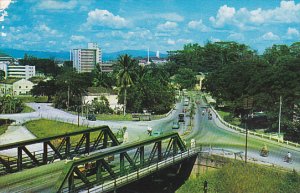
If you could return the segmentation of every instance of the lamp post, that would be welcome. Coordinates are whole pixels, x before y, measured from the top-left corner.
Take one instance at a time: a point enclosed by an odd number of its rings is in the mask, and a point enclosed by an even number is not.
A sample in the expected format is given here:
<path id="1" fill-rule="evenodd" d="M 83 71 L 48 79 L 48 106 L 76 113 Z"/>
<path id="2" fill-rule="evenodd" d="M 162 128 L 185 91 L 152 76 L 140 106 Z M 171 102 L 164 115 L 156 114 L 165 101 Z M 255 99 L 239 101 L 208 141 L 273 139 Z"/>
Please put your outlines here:
<path id="1" fill-rule="evenodd" d="M 245 125 L 246 136 L 245 145 L 245 163 L 247 163 L 247 154 L 248 138 L 248 129 L 247 125 L 248 117 L 248 111 L 252 109 L 253 107 L 253 97 L 246 97 L 243 102 L 243 104 L 244 102 L 243 107 L 245 111 L 246 112 L 244 117 Z"/>
<path id="2" fill-rule="evenodd" d="M 280 101 L 279 105 L 280 103 L 279 112 L 279 119 L 278 132 L 278 138 L 280 138 L 280 134 L 281 122 L 281 112 L 282 102 L 282 98 L 280 95 Z"/>

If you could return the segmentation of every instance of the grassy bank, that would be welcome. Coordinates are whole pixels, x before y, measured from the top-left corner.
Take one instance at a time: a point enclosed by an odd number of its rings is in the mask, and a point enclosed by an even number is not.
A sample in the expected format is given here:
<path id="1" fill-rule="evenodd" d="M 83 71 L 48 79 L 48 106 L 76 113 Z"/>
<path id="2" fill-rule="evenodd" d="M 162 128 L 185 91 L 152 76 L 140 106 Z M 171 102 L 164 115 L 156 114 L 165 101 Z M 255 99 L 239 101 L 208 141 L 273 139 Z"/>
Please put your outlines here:
<path id="1" fill-rule="evenodd" d="M 226 193 L 281 193 L 296 193 L 300 192 L 300 176 L 295 172 L 289 172 L 281 171 L 276 169 L 258 165 L 252 164 L 246 164 L 239 162 L 227 163 L 223 168 L 214 170 L 208 170 L 207 172 L 201 173 L 199 177 L 192 177 L 175 193 L 184 193 L 203 192 L 204 181 L 206 180 L 208 183 L 208 192 L 211 193 L 219 192 Z"/>
<path id="2" fill-rule="evenodd" d="M 28 113 L 36 111 L 35 110 L 26 105 L 24 105 L 24 107 L 22 111 L 20 112 L 23 113 Z"/>
<path id="3" fill-rule="evenodd" d="M 0 125 L 0 134 L 1 136 L 4 132 L 5 134 L 6 129 L 7 131 L 8 125 L 4 124 L 6 125 Z"/>
<path id="4" fill-rule="evenodd" d="M 87 128 L 85 126 L 81 126 L 77 127 L 77 125 L 73 125 L 73 124 L 56 121 L 44 119 L 38 119 L 40 120 L 36 120 L 30 121 L 25 123 L 25 127 L 38 138 L 48 137 L 51 136 L 68 133 L 76 131 L 80 131 Z"/>

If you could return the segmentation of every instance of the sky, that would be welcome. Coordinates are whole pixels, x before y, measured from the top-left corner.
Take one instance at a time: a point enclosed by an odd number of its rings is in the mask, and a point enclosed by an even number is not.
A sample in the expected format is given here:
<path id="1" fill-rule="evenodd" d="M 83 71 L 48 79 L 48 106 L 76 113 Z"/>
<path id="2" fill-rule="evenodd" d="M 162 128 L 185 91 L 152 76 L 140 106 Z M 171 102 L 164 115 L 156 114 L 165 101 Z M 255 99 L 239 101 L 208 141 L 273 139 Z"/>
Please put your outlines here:
<path id="1" fill-rule="evenodd" d="M 74 48 L 86 48 L 88 42 L 97 42 L 105 53 L 129 49 L 134 50 L 145 50 L 149 47 L 153 51 L 158 50 L 163 53 L 169 50 L 175 50 L 182 49 L 184 44 L 193 43 L 204 45 L 208 42 L 225 41 L 234 41 L 248 45 L 253 49 L 262 53 L 264 49 L 275 44 L 290 44 L 300 40 L 300 1 L 258 0 L 180 0 L 0 0 L 0 48 L 10 48 L 26 50 L 49 51 L 67 51 Z"/>

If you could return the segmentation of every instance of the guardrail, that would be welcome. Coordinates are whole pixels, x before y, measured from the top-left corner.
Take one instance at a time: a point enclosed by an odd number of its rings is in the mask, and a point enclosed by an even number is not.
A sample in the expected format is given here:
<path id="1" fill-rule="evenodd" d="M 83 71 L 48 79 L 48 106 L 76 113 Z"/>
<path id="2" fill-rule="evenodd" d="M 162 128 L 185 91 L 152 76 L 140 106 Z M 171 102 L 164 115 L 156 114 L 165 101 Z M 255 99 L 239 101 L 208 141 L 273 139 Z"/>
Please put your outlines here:
<path id="1" fill-rule="evenodd" d="M 117 188 L 125 185 L 140 179 L 151 174 L 159 171 L 170 166 L 180 162 L 185 159 L 190 158 L 188 157 L 194 156 L 198 154 L 198 149 L 190 149 L 185 152 L 181 152 L 178 154 L 174 156 L 168 158 L 162 161 L 156 163 L 144 168 L 138 170 L 126 175 L 120 177 L 114 180 L 107 182 L 103 184 L 90 189 L 86 192 L 94 193 L 92 192 L 108 192 L 114 190 L 118 189 Z"/>
<path id="2" fill-rule="evenodd" d="M 283 144 L 284 144 L 296 147 L 300 147 L 300 144 L 285 140 L 282 140 L 277 137 L 272 136 L 271 134 L 267 134 L 259 133 L 252 131 L 248 131 L 248 134 L 266 139 Z M 233 129 L 242 133 L 246 133 L 246 131 L 245 129 L 231 124 L 223 120 L 223 119 L 213 107 L 211 105 L 211 108 L 212 110 L 220 121 L 221 123 L 230 128 Z"/>

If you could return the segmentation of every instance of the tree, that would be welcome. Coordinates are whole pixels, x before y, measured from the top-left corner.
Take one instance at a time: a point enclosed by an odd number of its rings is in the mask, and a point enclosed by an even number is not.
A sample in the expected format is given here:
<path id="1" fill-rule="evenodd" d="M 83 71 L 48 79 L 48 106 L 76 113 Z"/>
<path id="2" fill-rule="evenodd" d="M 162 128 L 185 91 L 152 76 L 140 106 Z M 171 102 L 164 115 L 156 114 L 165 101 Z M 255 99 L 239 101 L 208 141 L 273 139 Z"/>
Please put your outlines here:
<path id="1" fill-rule="evenodd" d="M 196 73 L 190 69 L 186 68 L 182 68 L 178 70 L 177 74 L 175 74 L 174 82 L 180 85 L 180 89 L 184 89 L 182 88 L 189 89 L 194 88 L 194 87 L 196 83 Z"/>
<path id="2" fill-rule="evenodd" d="M 5 76 L 5 72 L 2 70 L 0 70 L 0 81 L 4 80 Z"/>
<path id="3" fill-rule="evenodd" d="M 7 96 L 0 97 L 0 113 L 10 113 L 8 114 L 15 113 L 20 113 L 23 109 L 24 107 L 22 101 L 20 99 L 12 97 L 13 96 L 5 95 Z"/>
<path id="4" fill-rule="evenodd" d="M 49 102 L 51 101 L 53 96 L 55 96 L 57 88 L 56 83 L 54 79 L 46 81 L 42 81 L 40 82 L 32 88 L 31 92 L 33 96 L 46 96 L 48 97 L 47 101 Z"/>
<path id="5" fill-rule="evenodd" d="M 124 94 L 124 100 L 123 104 L 124 106 L 123 111 L 125 117 L 126 114 L 126 105 L 127 99 L 126 101 L 127 93 L 127 88 L 133 84 L 131 72 L 132 73 L 131 69 L 135 67 L 133 66 L 137 65 L 137 62 L 130 57 L 130 56 L 126 54 L 124 55 L 119 56 L 117 63 L 121 68 L 118 73 L 117 76 L 117 83 L 122 90 L 123 88 Z"/>
<path id="6" fill-rule="evenodd" d="M 110 108 L 108 99 L 104 96 L 103 95 L 99 98 L 101 99 L 97 99 L 93 100 L 91 106 L 93 110 L 93 113 L 98 114 L 106 114 L 113 113 L 113 110 Z"/>

